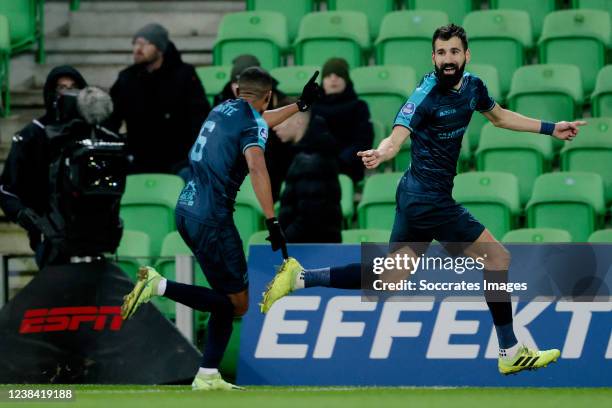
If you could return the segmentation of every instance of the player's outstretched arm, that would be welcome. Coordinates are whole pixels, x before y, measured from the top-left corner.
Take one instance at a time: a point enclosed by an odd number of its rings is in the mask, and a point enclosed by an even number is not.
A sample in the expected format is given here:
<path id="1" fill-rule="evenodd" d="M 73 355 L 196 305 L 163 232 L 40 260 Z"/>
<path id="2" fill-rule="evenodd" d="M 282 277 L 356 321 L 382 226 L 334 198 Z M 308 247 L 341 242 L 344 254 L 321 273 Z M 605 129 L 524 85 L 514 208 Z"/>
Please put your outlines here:
<path id="1" fill-rule="evenodd" d="M 377 149 L 372 149 L 365 151 L 361 151 L 356 154 L 361 157 L 365 167 L 369 169 L 373 169 L 379 166 L 383 162 L 391 159 L 397 155 L 402 145 L 410 135 L 410 130 L 402 126 L 395 126 L 390 136 L 382 140 Z"/>
<path id="2" fill-rule="evenodd" d="M 253 147 L 247 148 L 244 154 L 247 162 L 252 185 L 257 198 L 266 219 L 275 217 L 272 198 L 271 185 L 265 161 L 264 151 L 260 147 L 254 146 Z"/>
<path id="3" fill-rule="evenodd" d="M 566 140 L 571 141 L 579 133 L 579 126 L 587 125 L 585 121 L 574 121 L 570 122 L 564 121 L 553 123 L 527 117 L 496 105 L 491 111 L 483 113 L 492 124 L 497 127 L 518 131 L 527 132 L 548 134 L 560 140 Z"/>
<path id="4" fill-rule="evenodd" d="M 316 71 L 304 87 L 301 95 L 296 103 L 277 109 L 265 111 L 262 115 L 263 118 L 271 128 L 281 123 L 288 118 L 299 111 L 303 112 L 309 110 L 314 102 L 321 97 L 323 91 L 316 81 L 320 71 Z"/>

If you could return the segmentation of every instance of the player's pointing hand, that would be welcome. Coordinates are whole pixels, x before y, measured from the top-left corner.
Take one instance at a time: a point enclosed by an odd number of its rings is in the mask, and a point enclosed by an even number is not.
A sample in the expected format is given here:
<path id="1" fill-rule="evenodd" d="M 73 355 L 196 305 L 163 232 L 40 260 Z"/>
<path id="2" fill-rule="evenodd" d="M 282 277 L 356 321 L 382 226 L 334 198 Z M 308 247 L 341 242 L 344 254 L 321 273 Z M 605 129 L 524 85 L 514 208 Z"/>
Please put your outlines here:
<path id="1" fill-rule="evenodd" d="M 381 161 L 380 153 L 376 149 L 371 149 L 366 151 L 360 151 L 356 154 L 363 159 L 364 166 L 368 169 L 374 169 L 380 165 Z"/>
<path id="2" fill-rule="evenodd" d="M 574 139 L 577 135 L 579 131 L 579 126 L 583 126 L 588 123 L 585 121 L 577 121 L 569 122 L 564 121 L 555 123 L 555 128 L 552 136 L 560 140 L 565 140 L 570 141 Z"/>

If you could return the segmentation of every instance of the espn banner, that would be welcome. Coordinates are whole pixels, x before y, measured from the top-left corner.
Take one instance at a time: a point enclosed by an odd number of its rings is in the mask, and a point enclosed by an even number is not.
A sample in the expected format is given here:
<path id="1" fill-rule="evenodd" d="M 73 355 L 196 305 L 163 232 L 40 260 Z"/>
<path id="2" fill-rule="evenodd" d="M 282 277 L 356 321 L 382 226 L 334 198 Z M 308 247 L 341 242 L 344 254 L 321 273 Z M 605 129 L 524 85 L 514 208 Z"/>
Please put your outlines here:
<path id="1" fill-rule="evenodd" d="M 557 362 L 537 371 L 527 371 L 511 376 L 503 376 L 497 372 L 497 338 L 488 309 L 480 291 L 480 298 L 454 296 L 445 298 L 440 293 L 430 296 L 408 295 L 398 292 L 397 296 L 391 296 L 386 292 L 385 301 L 374 302 L 359 290 L 346 290 L 327 288 L 312 288 L 301 290 L 278 301 L 265 316 L 259 312 L 261 295 L 281 261 L 279 253 L 273 253 L 268 246 L 252 246 L 249 255 L 250 310 L 243 320 L 237 383 L 254 385 L 449 386 L 544 386 L 549 387 L 612 386 L 612 310 L 607 283 L 611 275 L 612 245 L 598 245 L 595 265 L 600 277 L 594 300 L 530 295 L 524 302 L 517 293 L 512 293 L 515 333 L 521 342 L 540 349 L 559 348 L 563 354 Z M 362 251 L 358 245 L 293 245 L 288 252 L 306 268 L 317 268 L 342 265 L 361 261 Z M 535 264 L 541 272 L 549 269 L 540 267 L 545 260 L 535 258 L 521 259 L 521 247 L 507 246 L 513 258 L 508 278 L 512 281 L 514 265 Z M 560 254 L 576 252 L 584 258 L 584 245 L 567 245 Z M 538 251 L 542 252 L 546 244 L 538 244 Z M 559 266 L 564 262 L 552 259 Z"/>

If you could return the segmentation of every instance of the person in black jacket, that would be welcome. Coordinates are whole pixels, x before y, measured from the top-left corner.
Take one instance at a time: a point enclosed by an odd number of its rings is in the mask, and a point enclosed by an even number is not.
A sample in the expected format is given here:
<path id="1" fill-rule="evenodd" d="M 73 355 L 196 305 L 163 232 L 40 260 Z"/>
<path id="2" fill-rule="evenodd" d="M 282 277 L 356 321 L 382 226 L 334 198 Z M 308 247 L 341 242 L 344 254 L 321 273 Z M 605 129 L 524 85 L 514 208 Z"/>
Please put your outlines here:
<path id="1" fill-rule="evenodd" d="M 134 65 L 122 70 L 110 91 L 114 105 L 114 112 L 107 126 L 116 132 L 120 129 L 122 121 L 126 123 L 128 148 L 134 159 L 131 173 L 177 173 L 186 166 L 188 153 L 196 138 L 203 122 L 211 110 L 206 95 L 193 66 L 183 62 L 175 46 L 169 39 L 167 30 L 160 25 L 153 23 L 142 28 L 134 35 L 133 42 Z"/>
<path id="2" fill-rule="evenodd" d="M 85 80 L 77 70 L 70 66 L 58 66 L 49 72 L 43 90 L 43 95 L 46 112 L 42 117 L 33 120 L 13 137 L 11 148 L 0 179 L 0 206 L 9 220 L 19 223 L 27 231 L 31 249 L 36 253 L 37 264 L 41 267 L 46 263 L 45 255 L 45 245 L 43 245 L 43 234 L 31 221 L 31 214 L 43 215 L 48 213 L 50 204 L 49 168 L 51 159 L 48 139 L 45 130 L 47 126 L 59 124 L 62 120 L 56 105 L 58 95 L 65 91 L 84 88 L 88 85 Z"/>
<path id="3" fill-rule="evenodd" d="M 341 243 L 342 214 L 340 203 L 341 193 L 338 178 L 339 171 L 336 160 L 337 148 L 335 140 L 328 130 L 324 119 L 305 112 L 296 115 L 276 126 L 275 130 L 282 141 L 294 143 L 295 156 L 288 170 L 285 187 L 280 199 L 279 222 L 283 227 L 288 242 L 297 243 Z"/>
<path id="4" fill-rule="evenodd" d="M 349 76 L 349 67 L 347 62 L 340 58 L 332 58 L 326 62 L 322 69 L 324 97 L 319 100 L 313 107 L 312 114 L 322 116 L 327 122 L 330 131 L 337 140 L 339 145 L 338 161 L 341 173 L 347 174 L 355 182 L 360 181 L 364 176 L 364 169 L 361 158 L 357 157 L 357 152 L 371 149 L 374 138 L 373 128 L 370 119 L 370 114 L 368 106 L 364 101 L 360 100 L 355 92 Z"/>

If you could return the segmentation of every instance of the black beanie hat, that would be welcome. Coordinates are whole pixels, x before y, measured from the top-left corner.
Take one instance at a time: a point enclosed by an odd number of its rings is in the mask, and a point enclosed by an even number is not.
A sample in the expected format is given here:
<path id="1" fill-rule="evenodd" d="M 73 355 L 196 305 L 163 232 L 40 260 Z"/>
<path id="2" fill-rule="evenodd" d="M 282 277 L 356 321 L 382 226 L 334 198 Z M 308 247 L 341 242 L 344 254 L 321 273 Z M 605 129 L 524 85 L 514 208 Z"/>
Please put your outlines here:
<path id="1" fill-rule="evenodd" d="M 168 31 L 161 25 L 157 23 L 150 23 L 140 29 L 135 33 L 133 37 L 133 41 L 140 37 L 145 39 L 155 46 L 163 53 L 166 49 L 168 45 L 169 41 Z"/>
<path id="2" fill-rule="evenodd" d="M 349 70 L 349 66 L 346 60 L 341 58 L 332 58 L 327 60 L 322 69 L 322 77 L 324 78 L 333 73 L 342 78 L 346 81 L 350 81 Z"/>
<path id="3" fill-rule="evenodd" d="M 260 67 L 261 65 L 259 60 L 255 56 L 248 54 L 244 54 L 234 58 L 232 62 L 233 66 L 231 72 L 231 81 L 236 82 L 240 74 L 246 69 L 255 66 Z"/>

